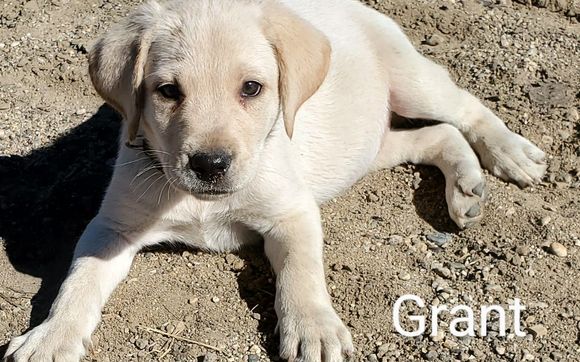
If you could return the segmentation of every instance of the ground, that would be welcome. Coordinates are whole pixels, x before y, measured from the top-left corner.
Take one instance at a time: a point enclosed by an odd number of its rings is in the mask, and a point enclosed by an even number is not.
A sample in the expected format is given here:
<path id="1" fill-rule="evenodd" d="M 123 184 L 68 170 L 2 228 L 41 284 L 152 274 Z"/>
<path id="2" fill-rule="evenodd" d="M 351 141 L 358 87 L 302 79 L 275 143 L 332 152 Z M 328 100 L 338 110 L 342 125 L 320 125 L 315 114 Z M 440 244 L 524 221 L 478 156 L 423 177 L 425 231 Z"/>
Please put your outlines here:
<path id="1" fill-rule="evenodd" d="M 523 190 L 487 175 L 490 195 L 483 223 L 466 231 L 457 230 L 447 215 L 442 176 L 434 167 L 403 166 L 369 175 L 342 196 L 322 206 L 327 279 L 335 307 L 353 332 L 357 361 L 477 360 L 482 361 L 580 361 L 580 123 L 578 114 L 580 93 L 578 2 L 570 1 L 387 0 L 366 2 L 398 21 L 422 53 L 447 67 L 455 80 L 483 100 L 515 131 L 531 139 L 549 154 L 549 173 L 539 186 Z M 0 246 L 0 356 L 10 339 L 42 321 L 66 271 L 76 239 L 97 208 L 114 162 L 119 119 L 93 91 L 87 74 L 86 53 L 91 41 L 138 2 L 127 0 L 3 0 L 0 7 Z M 238 255 L 210 255 L 178 248 L 162 247 L 139 254 L 127 280 L 121 284 L 107 304 L 86 361 L 180 360 L 277 361 L 277 338 L 273 333 L 276 321 L 273 309 L 274 278 L 260 248 L 245 250 Z M 439 336 L 402 337 L 393 327 L 392 308 L 397 297 L 411 293 L 423 297 L 428 305 L 462 303 L 477 308 L 483 304 L 507 304 L 519 297 L 527 307 L 521 321 L 527 337 L 515 337 L 512 325 L 506 337 L 498 336 L 498 321 L 491 324 L 488 336 L 456 338 L 448 332 L 449 315 L 444 315 Z M 554 256 L 554 242 L 561 243 L 568 256 Z M 427 313 L 424 308 L 404 312 Z"/>

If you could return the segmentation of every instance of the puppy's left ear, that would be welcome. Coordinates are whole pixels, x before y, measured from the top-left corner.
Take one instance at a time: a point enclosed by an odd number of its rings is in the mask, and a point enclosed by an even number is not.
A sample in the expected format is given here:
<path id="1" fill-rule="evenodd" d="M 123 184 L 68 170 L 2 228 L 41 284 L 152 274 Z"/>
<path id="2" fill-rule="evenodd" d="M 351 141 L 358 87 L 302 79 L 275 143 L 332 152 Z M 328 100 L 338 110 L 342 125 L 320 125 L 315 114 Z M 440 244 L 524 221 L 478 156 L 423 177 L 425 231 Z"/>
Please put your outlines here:
<path id="1" fill-rule="evenodd" d="M 101 97 L 121 114 L 128 123 L 128 141 L 132 142 L 135 138 L 139 128 L 143 98 L 143 79 L 144 69 L 151 42 L 150 30 L 161 7 L 156 2 L 151 1 L 138 8 L 122 22 L 114 26 L 101 38 L 94 44 L 89 53 L 89 73 L 94 87 Z"/>
<path id="2" fill-rule="evenodd" d="M 286 131 L 289 137 L 292 138 L 295 117 L 298 110 L 320 87 L 327 75 L 330 63 L 331 47 L 330 42 L 324 34 L 310 23 L 296 14 L 290 9 L 275 1 L 266 1 L 263 6 L 264 22 L 264 33 L 276 51 L 279 67 L 279 90 L 282 103 Z"/>

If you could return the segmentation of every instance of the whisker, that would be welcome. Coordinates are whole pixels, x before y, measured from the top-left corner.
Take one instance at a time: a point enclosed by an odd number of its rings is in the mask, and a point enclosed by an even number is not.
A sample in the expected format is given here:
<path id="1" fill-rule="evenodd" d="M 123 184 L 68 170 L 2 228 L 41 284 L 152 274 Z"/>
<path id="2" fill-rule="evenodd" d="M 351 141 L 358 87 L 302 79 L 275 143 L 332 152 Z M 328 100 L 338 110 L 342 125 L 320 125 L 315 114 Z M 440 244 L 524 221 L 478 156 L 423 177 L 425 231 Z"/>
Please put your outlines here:
<path id="1" fill-rule="evenodd" d="M 151 170 L 155 169 L 153 163 L 149 163 L 145 168 L 135 175 L 133 179 L 131 180 L 130 185 L 132 185 L 138 177 L 142 176 L 145 173 Z"/>
<path id="2" fill-rule="evenodd" d="M 136 160 L 130 161 L 120 164 L 113 166 L 116 167 L 122 167 L 136 163 L 146 160 L 151 160 L 147 157 L 143 157 Z"/>
<path id="3" fill-rule="evenodd" d="M 167 186 L 170 184 L 170 180 L 167 179 L 165 183 L 161 189 L 159 193 L 157 205 L 159 206 L 161 203 L 162 196 L 165 188 Z"/>
<path id="4" fill-rule="evenodd" d="M 162 174 L 156 180 L 152 182 L 148 188 L 141 194 L 137 200 L 137 202 L 150 190 L 153 185 L 154 185 L 161 179 L 166 175 Z"/>
<path id="5" fill-rule="evenodd" d="M 145 180 L 141 181 L 135 188 L 136 189 L 140 187 L 150 179 L 158 173 L 152 173 L 152 174 L 148 176 Z M 152 170 L 151 168 L 150 170 Z"/>
<path id="6" fill-rule="evenodd" d="M 174 187 L 175 182 L 178 180 L 177 176 L 175 176 L 170 179 L 170 187 L 168 189 L 167 197 L 167 201 L 169 201 L 170 197 L 170 193 L 169 189 Z"/>

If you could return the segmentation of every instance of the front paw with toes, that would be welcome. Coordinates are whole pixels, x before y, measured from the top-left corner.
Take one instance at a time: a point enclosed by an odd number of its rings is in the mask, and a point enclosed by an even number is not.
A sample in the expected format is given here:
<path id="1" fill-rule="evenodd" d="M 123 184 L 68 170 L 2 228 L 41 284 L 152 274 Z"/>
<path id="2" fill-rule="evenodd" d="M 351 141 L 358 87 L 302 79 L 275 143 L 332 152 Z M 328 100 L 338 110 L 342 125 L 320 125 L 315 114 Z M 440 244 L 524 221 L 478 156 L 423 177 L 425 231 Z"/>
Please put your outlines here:
<path id="1" fill-rule="evenodd" d="M 21 336 L 13 338 L 8 347 L 3 360 L 6 361 L 21 362 L 36 361 L 40 362 L 47 361 L 72 362 L 77 362 L 82 358 L 85 353 L 86 348 L 90 343 L 90 336 L 83 338 L 79 330 L 62 325 L 60 326 L 49 322 L 45 322 Z"/>
<path id="2" fill-rule="evenodd" d="M 288 361 L 315 362 L 342 362 L 352 355 L 354 350 L 350 333 L 331 306 L 304 313 L 304 310 L 297 309 L 296 313 L 286 313 L 279 319 L 278 326 L 280 337 L 280 356 Z"/>

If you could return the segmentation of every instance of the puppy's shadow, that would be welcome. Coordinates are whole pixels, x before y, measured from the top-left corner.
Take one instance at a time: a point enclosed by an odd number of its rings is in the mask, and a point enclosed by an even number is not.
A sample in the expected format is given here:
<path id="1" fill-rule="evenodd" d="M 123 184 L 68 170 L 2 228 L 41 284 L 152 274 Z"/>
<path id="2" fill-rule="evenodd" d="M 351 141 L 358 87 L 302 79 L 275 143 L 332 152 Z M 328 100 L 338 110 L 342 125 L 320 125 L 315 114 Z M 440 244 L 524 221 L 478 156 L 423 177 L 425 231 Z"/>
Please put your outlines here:
<path id="1" fill-rule="evenodd" d="M 441 232 L 458 233 L 460 230 L 452 220 L 449 215 L 445 195 L 445 179 L 441 171 L 435 167 L 420 165 L 415 166 L 421 180 L 413 195 L 413 201 L 416 211 L 419 216 L 436 230 Z M 396 129 L 412 129 L 439 124 L 435 121 L 410 119 L 401 116 L 392 112 L 391 123 L 392 127 Z"/>
<path id="2" fill-rule="evenodd" d="M 275 332 L 277 321 L 274 305 L 275 301 L 275 275 L 272 270 L 268 260 L 264 254 L 262 243 L 258 245 L 241 249 L 238 255 L 245 261 L 245 265 L 237 278 L 240 297 L 244 300 L 249 310 L 252 311 L 252 316 L 258 320 L 258 330 L 261 340 L 261 345 L 265 350 L 269 358 L 274 361 L 279 360 L 278 354 L 279 352 L 279 338 Z"/>
<path id="3" fill-rule="evenodd" d="M 4 240 L 6 252 L 9 260 L 17 271 L 42 279 L 40 289 L 32 299 L 32 309 L 29 328 L 36 326 L 46 317 L 60 285 L 66 274 L 76 242 L 84 228 L 97 211 L 113 170 L 113 164 L 116 156 L 120 122 L 119 114 L 104 104 L 92 117 L 56 140 L 52 145 L 32 151 L 27 156 L 0 156 L 0 238 Z M 0 356 L 4 356 L 5 346 L 0 348 Z"/>

